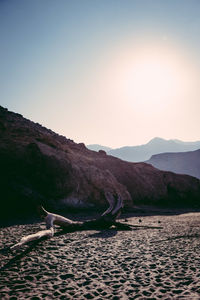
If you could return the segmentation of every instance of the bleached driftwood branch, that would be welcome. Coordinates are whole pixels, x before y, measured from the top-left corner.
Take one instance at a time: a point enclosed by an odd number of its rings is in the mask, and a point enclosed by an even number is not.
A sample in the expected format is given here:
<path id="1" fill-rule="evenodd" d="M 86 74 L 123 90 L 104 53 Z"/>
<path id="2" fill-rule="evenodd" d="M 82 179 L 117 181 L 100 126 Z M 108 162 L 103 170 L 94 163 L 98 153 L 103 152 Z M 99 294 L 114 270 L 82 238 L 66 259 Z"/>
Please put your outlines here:
<path id="1" fill-rule="evenodd" d="M 51 213 L 47 211 L 41 206 L 39 210 L 40 217 L 45 221 L 47 230 L 38 231 L 37 233 L 22 237 L 20 241 L 16 244 L 10 247 L 11 250 L 17 249 L 23 245 L 35 240 L 38 240 L 44 237 L 53 237 L 54 233 L 54 225 L 57 225 L 65 229 L 65 231 L 69 230 L 70 231 L 99 228 L 104 227 L 109 227 L 115 223 L 116 218 L 120 215 L 123 205 L 122 200 L 120 196 L 114 196 L 110 193 L 106 193 L 105 196 L 109 204 L 109 208 L 102 214 L 100 218 L 93 220 L 82 222 L 76 222 L 57 214 Z"/>
<path id="2" fill-rule="evenodd" d="M 43 237 L 52 237 L 54 234 L 54 230 L 52 226 L 51 228 L 47 230 L 43 230 L 38 232 L 34 234 L 29 235 L 21 238 L 20 242 L 19 242 L 16 244 L 10 247 L 10 250 L 13 250 L 18 248 L 22 246 L 23 245 L 35 240 L 41 239 Z"/>
<path id="3" fill-rule="evenodd" d="M 85 230 L 94 230 L 94 229 L 98 230 L 107 229 L 113 226 L 118 230 L 132 230 L 132 228 L 136 227 L 148 229 L 149 228 L 153 228 L 159 229 L 163 227 L 159 227 L 141 226 L 121 223 L 115 221 L 120 215 L 123 207 L 123 203 L 120 195 L 114 195 L 108 192 L 105 195 L 105 196 L 109 204 L 109 208 L 98 218 L 96 219 L 83 222 L 76 222 L 57 214 L 51 213 L 46 211 L 41 205 L 39 211 L 40 217 L 45 221 L 47 230 L 38 231 L 37 233 L 29 235 L 24 237 L 16 244 L 9 248 L 12 250 L 16 249 L 32 241 L 38 240 L 44 237 L 53 237 L 54 233 L 54 225 L 57 225 L 64 229 L 65 232 Z"/>

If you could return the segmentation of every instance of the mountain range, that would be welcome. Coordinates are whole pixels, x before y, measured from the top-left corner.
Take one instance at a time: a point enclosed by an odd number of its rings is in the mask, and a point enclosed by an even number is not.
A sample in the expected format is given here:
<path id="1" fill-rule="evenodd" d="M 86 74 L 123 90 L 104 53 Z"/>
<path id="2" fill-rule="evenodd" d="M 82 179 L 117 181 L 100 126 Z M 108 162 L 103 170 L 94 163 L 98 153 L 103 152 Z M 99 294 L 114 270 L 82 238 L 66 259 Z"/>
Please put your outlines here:
<path id="1" fill-rule="evenodd" d="M 99 145 L 94 145 L 96 146 L 91 149 L 91 145 L 86 146 L 90 149 L 93 150 L 97 151 L 101 149 L 105 151 L 108 155 L 112 155 L 126 161 L 133 162 L 139 162 L 146 161 L 150 159 L 152 155 L 168 152 L 182 152 L 191 151 L 195 150 L 200 149 L 200 141 L 194 142 L 184 142 L 176 139 L 166 140 L 162 138 L 156 137 L 151 140 L 147 143 L 142 145 L 136 146 L 126 146 L 119 148 L 105 150 L 108 148 L 107 147 Z"/>
<path id="2" fill-rule="evenodd" d="M 48 210 L 64 209 L 68 207 L 81 208 L 105 208 L 108 204 L 105 194 L 110 193 L 115 197 L 120 196 L 126 209 L 133 209 L 135 205 L 144 205 L 172 207 L 200 207 L 200 181 L 196 178 L 186 175 L 178 175 L 171 172 L 161 171 L 146 163 L 135 163 L 127 162 L 107 154 L 103 151 L 97 152 L 87 149 L 83 143 L 77 143 L 46 128 L 39 124 L 26 119 L 22 115 L 11 112 L 0 106 L 0 188 L 1 192 L 0 205 L 0 218 L 10 218 L 15 215 L 19 216 L 33 212 L 39 204 L 43 204 Z"/>
<path id="3" fill-rule="evenodd" d="M 147 161 L 146 162 L 161 170 L 170 171 L 180 174 L 187 174 L 196 177 L 200 179 L 200 148 L 199 150 L 187 152 L 171 153 L 165 153 L 154 155 Z"/>

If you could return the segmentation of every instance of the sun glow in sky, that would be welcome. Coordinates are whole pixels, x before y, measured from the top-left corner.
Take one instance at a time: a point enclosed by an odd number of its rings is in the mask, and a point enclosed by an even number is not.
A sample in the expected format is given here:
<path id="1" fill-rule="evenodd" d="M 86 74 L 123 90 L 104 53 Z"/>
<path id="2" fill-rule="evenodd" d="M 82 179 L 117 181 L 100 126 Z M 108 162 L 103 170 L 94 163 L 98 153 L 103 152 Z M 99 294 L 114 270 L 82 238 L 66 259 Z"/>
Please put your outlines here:
<path id="1" fill-rule="evenodd" d="M 0 1 L 0 40 L 1 44 L 0 63 L 0 85 L 1 97 L 0 104 L 76 141 L 88 144 L 96 143 L 113 147 L 142 144 L 156 136 L 168 139 L 175 138 L 187 141 L 200 140 L 200 94 L 199 90 L 200 82 L 200 2 L 195 0 L 108 0 L 96 1 L 90 0 L 78 1 L 45 1 L 15 1 Z"/>
<path id="2" fill-rule="evenodd" d="M 129 98 L 135 99 L 142 105 L 147 105 L 149 109 L 153 105 L 159 106 L 161 103 L 165 103 L 171 99 L 180 96 L 180 94 L 184 93 L 185 88 L 184 87 L 185 79 L 182 73 L 181 66 L 177 66 L 175 62 L 170 61 L 160 57 L 160 53 L 158 53 L 157 56 L 151 55 L 138 57 L 133 64 L 128 78 L 127 79 L 127 89 L 129 94 Z"/>
<path id="3" fill-rule="evenodd" d="M 176 48 L 160 47 L 152 47 L 143 45 L 143 47 L 136 49 L 134 47 L 132 52 L 124 53 L 124 59 L 122 58 L 114 63 L 119 64 L 118 69 L 114 77 L 110 76 L 112 83 L 111 83 L 113 90 L 115 84 L 118 95 L 127 100 L 127 104 L 138 110 L 142 109 L 144 111 L 160 113 L 164 110 L 171 109 L 172 106 L 179 103 L 181 106 L 181 102 L 186 98 L 191 96 L 197 87 L 197 77 L 198 75 L 193 67 L 187 61 L 186 57 L 181 57 L 180 52 L 178 55 Z M 112 65 L 110 72 L 112 75 Z"/>

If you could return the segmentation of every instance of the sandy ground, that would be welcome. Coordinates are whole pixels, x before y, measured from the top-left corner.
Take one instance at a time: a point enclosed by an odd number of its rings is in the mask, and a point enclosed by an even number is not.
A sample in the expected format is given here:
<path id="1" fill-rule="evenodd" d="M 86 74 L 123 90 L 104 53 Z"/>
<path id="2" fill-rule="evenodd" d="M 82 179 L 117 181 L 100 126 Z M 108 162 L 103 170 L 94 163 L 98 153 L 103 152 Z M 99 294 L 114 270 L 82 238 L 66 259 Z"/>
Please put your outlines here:
<path id="1" fill-rule="evenodd" d="M 0 299 L 105 299 L 200 299 L 200 213 L 190 213 L 176 216 L 158 216 L 134 217 L 128 219 L 129 224 L 163 226 L 163 229 L 150 229 L 138 228 L 132 231 L 122 231 L 108 230 L 99 232 L 95 231 L 89 231 L 70 233 L 64 235 L 56 236 L 51 239 L 43 241 L 36 245 L 25 245 L 12 253 L 0 253 L 0 266 L 7 266 L 0 273 Z M 19 240 L 21 236 L 35 232 L 44 228 L 43 223 L 28 225 L 17 225 L 0 229 L 0 248 L 13 244 Z M 140 218 L 142 222 L 138 223 Z"/>

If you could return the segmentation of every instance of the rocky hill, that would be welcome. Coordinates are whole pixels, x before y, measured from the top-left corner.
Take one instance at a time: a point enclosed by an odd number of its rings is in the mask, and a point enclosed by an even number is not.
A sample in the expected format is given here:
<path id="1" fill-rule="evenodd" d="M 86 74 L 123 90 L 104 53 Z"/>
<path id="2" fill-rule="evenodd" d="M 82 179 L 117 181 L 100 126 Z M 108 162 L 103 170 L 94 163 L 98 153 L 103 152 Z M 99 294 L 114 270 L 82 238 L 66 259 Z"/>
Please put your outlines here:
<path id="1" fill-rule="evenodd" d="M 200 179 L 200 148 L 199 150 L 186 152 L 172 153 L 165 153 L 161 154 L 153 155 L 150 160 L 146 161 L 148 163 L 161 170 L 171 171 L 180 174 L 187 174 L 196 177 Z"/>
<path id="2" fill-rule="evenodd" d="M 26 213 L 34 210 L 37 204 L 42 203 L 48 208 L 55 209 L 60 209 L 68 206 L 80 208 L 101 207 L 107 205 L 105 197 L 105 192 L 121 195 L 126 208 L 131 208 L 135 204 L 144 204 L 172 206 L 188 206 L 193 207 L 199 205 L 200 193 L 200 180 L 186 175 L 179 175 L 169 172 L 160 171 L 148 164 L 144 163 L 129 163 L 108 155 L 103 151 L 95 152 L 87 149 L 84 144 L 78 144 L 43 127 L 39 124 L 30 121 L 17 114 L 0 107 L 0 185 L 1 193 L 0 212 L 1 216 Z"/>

